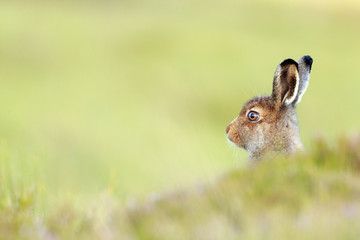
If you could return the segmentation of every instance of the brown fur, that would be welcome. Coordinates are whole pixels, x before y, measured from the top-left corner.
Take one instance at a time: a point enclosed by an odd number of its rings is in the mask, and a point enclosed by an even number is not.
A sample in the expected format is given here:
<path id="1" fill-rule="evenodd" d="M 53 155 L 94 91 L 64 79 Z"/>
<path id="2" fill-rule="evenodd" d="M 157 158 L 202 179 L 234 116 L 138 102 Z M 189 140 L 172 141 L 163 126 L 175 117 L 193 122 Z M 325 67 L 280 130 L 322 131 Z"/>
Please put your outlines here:
<path id="1" fill-rule="evenodd" d="M 239 147 L 244 148 L 248 152 L 250 159 L 261 159 L 267 152 L 280 152 L 291 153 L 302 147 L 299 135 L 295 105 L 299 102 L 307 87 L 310 75 L 312 60 L 310 56 L 304 56 L 297 62 L 291 59 L 284 60 L 278 67 L 275 72 L 272 95 L 268 96 L 261 96 L 253 98 L 244 105 L 239 115 L 226 127 L 227 138 Z M 256 121 L 250 121 L 246 116 L 251 111 L 259 112 L 260 118 Z"/>

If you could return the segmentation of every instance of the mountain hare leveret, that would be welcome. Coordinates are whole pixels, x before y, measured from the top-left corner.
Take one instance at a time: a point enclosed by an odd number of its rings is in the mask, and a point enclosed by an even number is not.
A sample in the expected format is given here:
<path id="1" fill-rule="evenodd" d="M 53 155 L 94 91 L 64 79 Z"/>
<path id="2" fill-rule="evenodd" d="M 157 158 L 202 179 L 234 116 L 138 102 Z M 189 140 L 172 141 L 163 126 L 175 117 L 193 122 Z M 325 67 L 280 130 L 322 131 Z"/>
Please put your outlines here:
<path id="1" fill-rule="evenodd" d="M 305 92 L 309 82 L 311 68 L 313 60 L 310 56 L 304 56 L 297 61 L 290 59 L 284 60 L 277 68 L 274 75 L 272 96 L 261 96 L 253 98 L 244 105 L 238 117 L 233 120 L 226 128 L 226 132 L 228 139 L 239 147 L 243 148 L 248 152 L 250 159 L 254 160 L 262 158 L 266 153 L 270 151 L 290 153 L 302 148 L 297 123 L 297 116 L 295 110 L 296 104 L 300 102 L 302 97 Z"/>

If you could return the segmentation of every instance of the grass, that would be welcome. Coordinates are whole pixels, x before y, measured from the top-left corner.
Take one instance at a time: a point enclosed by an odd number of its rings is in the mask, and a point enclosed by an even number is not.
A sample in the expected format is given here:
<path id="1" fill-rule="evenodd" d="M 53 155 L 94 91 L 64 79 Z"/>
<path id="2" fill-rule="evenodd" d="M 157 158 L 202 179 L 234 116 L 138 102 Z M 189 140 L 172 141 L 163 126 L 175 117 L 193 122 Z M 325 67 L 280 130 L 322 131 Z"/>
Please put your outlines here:
<path id="1" fill-rule="evenodd" d="M 360 37 L 358 29 L 359 15 L 348 11 L 349 7 L 355 12 L 359 9 L 349 1 L 338 7 L 335 1 L 320 9 L 304 3 L 260 2 L 230 1 L 186 1 L 179 3 L 172 1 L 138 1 L 119 4 L 109 1 L 102 3 L 85 1 L 73 2 L 3 2 L 0 11 L 1 84 L 0 93 L 0 139 L 6 139 L 9 150 L 14 153 L 10 160 L 32 176 L 32 165 L 37 165 L 36 179 L 41 181 L 50 196 L 78 192 L 91 197 L 108 186 L 112 174 L 114 190 L 119 196 L 140 195 L 171 188 L 190 186 L 196 181 L 209 179 L 228 169 L 246 163 L 246 152 L 229 150 L 224 134 L 225 127 L 238 113 L 243 103 L 255 95 L 270 93 L 273 73 L 277 65 L 286 57 L 298 58 L 305 54 L 312 54 L 314 62 L 310 86 L 298 108 L 302 139 L 308 148 L 314 135 L 321 133 L 330 141 L 340 134 L 349 135 L 359 130 L 360 114 L 356 113 L 358 98 L 359 72 L 355 71 L 360 50 L 358 44 Z M 352 117 L 342 117 L 341 122 L 336 108 Z"/>
<path id="2" fill-rule="evenodd" d="M 150 195 L 146 198 L 130 198 L 124 201 L 113 195 L 110 189 L 98 196 L 95 202 L 85 208 L 77 206 L 75 201 L 65 202 L 60 206 L 54 207 L 45 215 L 34 214 L 36 194 L 33 187 L 21 189 L 11 183 L 11 173 L 2 173 L 1 189 L 0 234 L 1 239 L 151 239 L 311 239 L 357 239 L 360 227 L 360 138 L 351 140 L 341 139 L 333 148 L 322 140 L 315 141 L 312 153 L 288 157 L 281 156 L 225 173 L 212 182 L 187 189 Z"/>

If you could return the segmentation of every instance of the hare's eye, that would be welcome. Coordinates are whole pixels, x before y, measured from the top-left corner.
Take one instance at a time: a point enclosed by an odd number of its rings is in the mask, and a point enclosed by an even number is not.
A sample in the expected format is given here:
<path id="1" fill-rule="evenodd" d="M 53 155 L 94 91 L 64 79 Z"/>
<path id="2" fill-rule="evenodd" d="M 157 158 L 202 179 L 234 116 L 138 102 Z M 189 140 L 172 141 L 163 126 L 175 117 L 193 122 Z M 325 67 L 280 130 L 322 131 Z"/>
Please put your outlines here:
<path id="1" fill-rule="evenodd" d="M 248 120 L 253 121 L 258 121 L 260 117 L 259 113 L 255 111 L 250 111 L 247 115 Z"/>

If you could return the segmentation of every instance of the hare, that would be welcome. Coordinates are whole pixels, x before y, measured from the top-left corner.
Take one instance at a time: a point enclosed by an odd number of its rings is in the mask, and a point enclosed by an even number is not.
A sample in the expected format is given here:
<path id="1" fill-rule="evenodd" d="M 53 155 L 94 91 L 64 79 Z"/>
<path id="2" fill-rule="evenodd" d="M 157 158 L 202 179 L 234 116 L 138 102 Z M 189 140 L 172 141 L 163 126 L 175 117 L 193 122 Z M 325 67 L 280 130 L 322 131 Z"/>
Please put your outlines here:
<path id="1" fill-rule="evenodd" d="M 226 132 L 228 139 L 240 148 L 244 148 L 248 153 L 250 160 L 258 160 L 264 157 L 268 152 L 278 152 L 291 153 L 303 148 L 299 135 L 299 129 L 297 123 L 297 117 L 295 109 L 297 103 L 299 103 L 308 86 L 311 68 L 313 61 L 309 55 L 301 57 L 297 62 L 292 59 L 287 59 L 280 63 L 275 72 L 272 93 L 270 96 L 259 96 L 252 99 L 245 104 L 240 113 L 226 128 Z"/>

